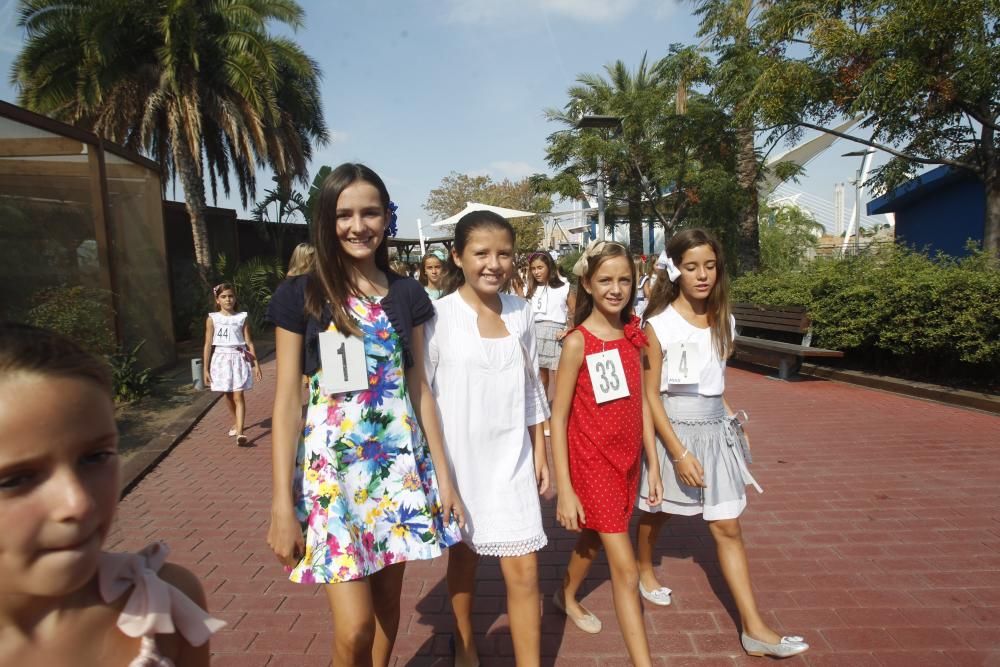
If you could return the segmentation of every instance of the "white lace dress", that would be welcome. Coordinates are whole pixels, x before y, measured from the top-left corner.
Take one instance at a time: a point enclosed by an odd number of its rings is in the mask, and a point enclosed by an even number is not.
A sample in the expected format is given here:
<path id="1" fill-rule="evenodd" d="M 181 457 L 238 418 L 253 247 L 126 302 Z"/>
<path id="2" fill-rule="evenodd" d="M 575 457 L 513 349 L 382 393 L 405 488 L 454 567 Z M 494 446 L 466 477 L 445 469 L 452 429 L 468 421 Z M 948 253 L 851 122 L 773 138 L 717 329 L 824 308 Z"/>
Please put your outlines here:
<path id="1" fill-rule="evenodd" d="M 467 509 L 463 539 L 477 554 L 493 556 L 519 556 L 536 551 L 547 545 L 535 479 L 533 445 L 527 428 L 548 418 L 548 406 L 538 378 L 538 364 L 534 330 L 529 304 L 516 296 L 501 295 L 503 306 L 502 318 L 510 335 L 504 338 L 486 339 L 479 337 L 476 314 L 456 292 L 435 302 L 437 317 L 426 324 L 426 355 L 427 375 L 439 406 L 449 466 Z"/>

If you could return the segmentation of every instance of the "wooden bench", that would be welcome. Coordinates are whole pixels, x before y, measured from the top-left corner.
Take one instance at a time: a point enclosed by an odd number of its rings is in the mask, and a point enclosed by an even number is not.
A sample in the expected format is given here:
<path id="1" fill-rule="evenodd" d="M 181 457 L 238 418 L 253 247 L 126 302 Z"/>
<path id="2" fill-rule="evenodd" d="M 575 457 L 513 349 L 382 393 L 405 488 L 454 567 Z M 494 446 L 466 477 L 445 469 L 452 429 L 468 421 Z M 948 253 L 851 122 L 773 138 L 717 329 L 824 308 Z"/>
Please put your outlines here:
<path id="1" fill-rule="evenodd" d="M 735 303 L 731 308 L 736 321 L 735 358 L 741 361 L 777 367 L 779 379 L 788 379 L 797 374 L 805 358 L 840 358 L 844 356 L 844 352 L 811 347 L 811 321 L 804 307 L 794 306 L 776 307 L 745 303 Z M 747 328 L 758 334 L 765 332 L 787 340 L 779 340 L 743 335 Z"/>

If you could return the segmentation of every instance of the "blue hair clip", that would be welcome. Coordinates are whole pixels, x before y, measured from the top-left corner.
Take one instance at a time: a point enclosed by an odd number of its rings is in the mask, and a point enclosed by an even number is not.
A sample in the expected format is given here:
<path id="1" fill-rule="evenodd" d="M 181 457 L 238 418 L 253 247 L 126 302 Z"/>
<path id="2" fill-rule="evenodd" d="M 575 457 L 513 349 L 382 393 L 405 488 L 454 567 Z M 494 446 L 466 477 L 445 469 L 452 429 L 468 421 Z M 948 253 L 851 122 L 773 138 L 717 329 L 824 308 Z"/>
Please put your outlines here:
<path id="1" fill-rule="evenodd" d="M 398 231 L 398 227 L 397 223 L 398 217 L 396 213 L 398 206 L 390 200 L 388 205 L 389 217 L 389 223 L 386 228 L 385 232 L 385 236 L 390 237 L 396 237 Z"/>

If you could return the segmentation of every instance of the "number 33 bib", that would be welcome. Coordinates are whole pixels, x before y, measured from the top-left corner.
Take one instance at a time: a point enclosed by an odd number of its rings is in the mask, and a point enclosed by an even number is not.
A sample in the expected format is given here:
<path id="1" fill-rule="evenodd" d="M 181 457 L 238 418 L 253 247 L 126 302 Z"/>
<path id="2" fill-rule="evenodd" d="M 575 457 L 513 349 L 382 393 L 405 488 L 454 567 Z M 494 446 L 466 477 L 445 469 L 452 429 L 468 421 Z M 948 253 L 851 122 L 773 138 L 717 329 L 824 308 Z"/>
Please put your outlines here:
<path id="1" fill-rule="evenodd" d="M 618 349 L 613 349 L 602 352 L 587 355 L 586 360 L 595 397 L 595 401 L 599 404 L 616 399 L 629 396 L 629 391 L 620 355 Z"/>

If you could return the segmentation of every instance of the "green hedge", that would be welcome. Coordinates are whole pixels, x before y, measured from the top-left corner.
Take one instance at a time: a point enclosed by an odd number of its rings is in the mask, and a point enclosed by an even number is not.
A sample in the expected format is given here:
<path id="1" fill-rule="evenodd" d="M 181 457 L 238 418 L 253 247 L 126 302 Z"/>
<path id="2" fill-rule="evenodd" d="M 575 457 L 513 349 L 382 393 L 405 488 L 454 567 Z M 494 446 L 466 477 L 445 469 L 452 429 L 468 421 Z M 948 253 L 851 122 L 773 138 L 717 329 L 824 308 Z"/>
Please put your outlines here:
<path id="1" fill-rule="evenodd" d="M 910 377 L 960 384 L 970 381 L 995 387 L 1000 373 L 1000 264 L 987 253 L 975 252 L 962 260 L 941 256 L 935 258 L 895 246 L 873 254 L 847 259 L 818 259 L 795 271 L 748 274 L 733 281 L 731 300 L 771 305 L 806 305 L 813 321 L 814 345 L 846 351 L 848 365 Z"/>

